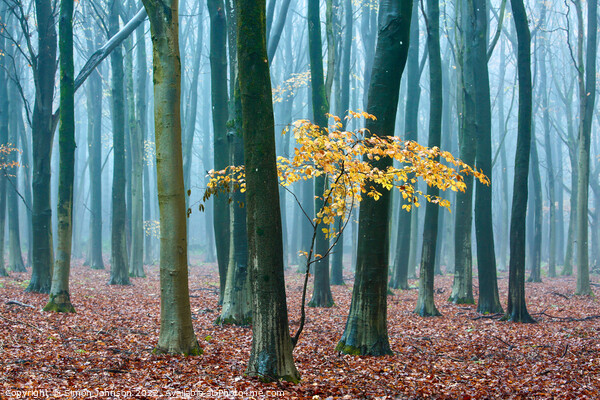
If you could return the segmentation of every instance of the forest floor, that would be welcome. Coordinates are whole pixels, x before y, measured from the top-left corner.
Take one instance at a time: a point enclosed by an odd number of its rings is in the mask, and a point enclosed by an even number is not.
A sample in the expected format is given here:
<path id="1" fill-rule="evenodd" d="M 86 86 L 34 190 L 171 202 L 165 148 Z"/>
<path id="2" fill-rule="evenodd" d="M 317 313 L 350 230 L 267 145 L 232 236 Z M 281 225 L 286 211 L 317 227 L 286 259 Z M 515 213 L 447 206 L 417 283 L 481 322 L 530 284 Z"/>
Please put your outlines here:
<path id="1" fill-rule="evenodd" d="M 343 331 L 351 298 L 352 284 L 332 288 L 336 306 L 328 309 L 308 309 L 307 324 L 293 355 L 303 380 L 298 384 L 280 382 L 268 384 L 243 376 L 251 345 L 251 329 L 212 324 L 219 314 L 216 267 L 205 265 L 190 268 L 191 300 L 195 331 L 205 353 L 200 357 L 153 355 L 159 333 L 159 267 L 146 267 L 148 278 L 132 278 L 133 285 L 124 287 L 108 286 L 109 270 L 94 271 L 77 264 L 72 270 L 71 297 L 77 313 L 69 315 L 41 312 L 48 295 L 24 293 L 30 275 L 11 273 L 10 277 L 0 278 L 0 398 L 217 398 L 328 399 L 386 398 L 393 399 L 442 398 L 600 398 L 600 285 L 592 286 L 596 296 L 573 296 L 576 281 L 574 277 L 545 278 L 543 283 L 528 283 L 526 288 L 529 311 L 539 323 L 526 325 L 498 321 L 497 316 L 481 316 L 473 306 L 460 306 L 447 303 L 453 276 L 436 277 L 436 305 L 444 316 L 424 319 L 413 314 L 418 290 L 397 291 L 388 297 L 388 326 L 390 343 L 395 355 L 377 358 L 342 355 L 333 350 Z M 302 276 L 291 271 L 285 274 L 292 332 L 298 327 Z M 504 272 L 499 280 L 500 294 L 504 307 L 507 296 L 507 278 Z"/>

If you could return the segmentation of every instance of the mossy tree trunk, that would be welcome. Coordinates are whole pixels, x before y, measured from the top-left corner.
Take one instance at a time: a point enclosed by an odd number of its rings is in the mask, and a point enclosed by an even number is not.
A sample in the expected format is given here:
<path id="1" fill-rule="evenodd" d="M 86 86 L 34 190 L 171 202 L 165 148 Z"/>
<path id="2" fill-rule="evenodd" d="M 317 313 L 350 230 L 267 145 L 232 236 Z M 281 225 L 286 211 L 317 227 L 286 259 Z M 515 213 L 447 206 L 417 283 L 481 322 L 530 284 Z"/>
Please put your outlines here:
<path id="1" fill-rule="evenodd" d="M 375 186 L 382 195 L 378 201 L 368 197 L 361 202 L 359 217 L 359 229 L 355 280 L 350 309 L 344 332 L 335 350 L 349 354 L 372 355 L 377 356 L 391 354 L 387 331 L 387 291 L 390 205 L 391 193 L 383 188 Z M 383 137 L 393 135 L 398 105 L 400 82 L 407 58 L 412 4 L 412 0 L 382 0 L 380 4 L 379 31 L 369 90 L 369 97 L 367 111 L 377 117 L 376 121 L 368 120 L 366 128 L 373 134 Z M 373 161 L 373 165 L 383 171 L 392 164 L 391 158 L 385 158 L 378 161 Z"/>
<path id="2" fill-rule="evenodd" d="M 517 66 L 519 82 L 518 134 L 515 160 L 515 173 L 513 189 L 510 235 L 509 288 L 507 312 L 505 318 L 510 321 L 527 323 L 535 321 L 528 313 L 525 300 L 525 262 L 526 214 L 528 191 L 528 179 L 531 138 L 532 106 L 532 89 L 530 43 L 530 33 L 523 0 L 511 0 L 514 21 L 518 40 L 517 59 Z"/>
<path id="3" fill-rule="evenodd" d="M 227 64 L 227 26 L 223 0 L 208 0 L 208 7 L 210 19 L 210 55 L 212 112 L 214 133 L 213 138 L 214 169 L 218 171 L 227 167 L 229 154 L 227 138 L 228 100 L 227 77 L 228 73 Z M 214 209 L 213 218 L 220 282 L 220 292 L 219 303 L 222 303 L 226 282 L 229 248 L 229 213 L 228 196 L 221 194 L 213 199 Z"/>
<path id="4" fill-rule="evenodd" d="M 57 217 L 58 221 L 58 240 L 57 253 L 52 280 L 49 301 L 44 308 L 44 311 L 68 312 L 75 312 L 70 300 L 69 285 L 72 239 L 72 223 L 75 152 L 76 147 L 75 138 L 74 66 L 73 47 L 73 18 L 74 2 L 70 0 L 62 0 L 60 5 L 59 28 L 60 72 L 60 107 L 59 148 L 60 160 Z"/>
<path id="5" fill-rule="evenodd" d="M 492 125 L 489 74 L 487 57 L 488 45 L 487 35 L 488 29 L 488 13 L 486 0 L 477 0 L 469 3 L 469 12 L 471 36 L 469 42 L 475 52 L 473 71 L 475 87 L 475 104 L 477 135 L 476 152 L 476 165 L 489 179 L 491 184 L 485 185 L 478 181 L 475 184 L 476 188 L 475 201 L 475 221 L 477 260 L 479 287 L 479 294 L 477 310 L 482 313 L 497 313 L 502 312 L 498 291 L 495 248 L 495 241 L 493 229 L 492 202 L 492 190 L 494 182 L 492 178 L 492 145 L 491 137 Z"/>
<path id="6" fill-rule="evenodd" d="M 323 129 L 327 128 L 327 119 L 326 115 L 329 111 L 329 104 L 326 91 L 323 68 L 322 43 L 319 12 L 320 0 L 308 0 L 307 14 L 310 68 L 311 72 L 311 84 L 313 117 L 317 125 Z M 329 261 L 326 257 L 321 259 L 314 264 L 314 284 L 312 298 L 308 305 L 312 307 L 331 307 L 334 303 L 330 288 Z M 318 213 L 322 208 L 324 204 L 323 196 L 326 189 L 327 181 L 325 176 L 321 175 L 315 179 L 314 188 L 314 212 Z M 320 225 L 317 229 L 315 241 L 315 254 L 323 256 L 327 253 L 329 243 Z"/>
<path id="7" fill-rule="evenodd" d="M 152 36 L 153 52 L 154 108 L 157 179 L 161 231 L 160 262 L 161 305 L 161 323 L 159 339 L 156 351 L 160 353 L 177 353 L 196 356 L 202 352 L 194 333 L 189 299 L 186 226 L 187 222 L 183 176 L 181 121 L 180 110 L 181 71 L 178 36 L 178 0 L 143 0 L 149 17 Z"/>
<path id="8" fill-rule="evenodd" d="M 33 66 L 36 92 L 32 121 L 33 173 L 32 185 L 33 199 L 32 223 L 33 227 L 33 245 L 35 249 L 33 253 L 32 274 L 30 283 L 26 290 L 30 292 L 49 293 L 51 284 L 51 272 L 54 262 L 52 239 L 52 210 L 50 198 L 51 156 L 54 131 L 53 127 L 52 106 L 54 94 L 56 67 L 57 39 L 53 7 L 51 0 L 36 0 L 35 5 L 38 34 L 38 52 L 36 62 Z"/>
<path id="9" fill-rule="evenodd" d="M 122 48 L 119 44 L 112 52 L 110 58 L 112 73 L 112 117 L 113 139 L 113 158 L 112 213 L 111 251 L 111 272 L 109 284 L 122 285 L 130 284 L 127 252 L 126 233 L 126 205 L 125 201 L 126 189 L 125 142 L 124 74 Z M 119 32 L 119 8 L 122 4 L 116 0 L 111 0 L 109 16 L 109 29 L 111 36 Z"/>
<path id="10" fill-rule="evenodd" d="M 427 0 L 427 40 L 430 68 L 430 94 L 429 138 L 428 147 L 441 146 L 442 115 L 443 107 L 442 66 L 440 48 L 439 25 L 439 0 Z M 419 279 L 419 293 L 415 312 L 422 316 L 436 316 L 440 315 L 434 303 L 434 288 L 435 262 L 438 233 L 439 204 L 427 202 L 426 207 L 421 261 Z M 439 188 L 430 185 L 427 190 L 427 195 L 434 197 L 438 196 L 440 192 Z"/>
<path id="11" fill-rule="evenodd" d="M 294 364 L 292 353 L 293 346 L 289 332 L 284 280 L 282 231 L 279 200 L 271 87 L 266 45 L 265 0 L 236 0 L 239 79 L 242 107 L 242 119 L 247 187 L 247 225 L 249 256 L 249 265 L 253 303 L 253 335 L 251 355 L 246 372 L 251 376 L 257 376 L 265 380 L 284 379 L 295 382 L 299 380 L 299 374 Z"/>

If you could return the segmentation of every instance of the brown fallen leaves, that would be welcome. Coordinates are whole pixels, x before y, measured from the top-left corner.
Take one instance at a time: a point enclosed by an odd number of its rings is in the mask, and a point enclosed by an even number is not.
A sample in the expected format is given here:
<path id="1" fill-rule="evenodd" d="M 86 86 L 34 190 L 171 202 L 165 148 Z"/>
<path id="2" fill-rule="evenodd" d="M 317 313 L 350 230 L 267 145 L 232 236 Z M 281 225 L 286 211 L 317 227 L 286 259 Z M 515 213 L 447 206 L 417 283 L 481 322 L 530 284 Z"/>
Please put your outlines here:
<path id="1" fill-rule="evenodd" d="M 48 296 L 24 292 L 29 274 L 13 274 L 7 278 L 0 278 L 0 398 L 33 398 L 37 389 L 37 397 L 88 398 L 287 398 L 340 398 L 345 399 L 368 398 L 600 398 L 600 319 L 573 320 L 600 314 L 598 298 L 572 296 L 575 278 L 546 279 L 542 284 L 527 283 L 529 310 L 537 320 L 538 324 L 526 325 L 501 322 L 494 316 L 481 317 L 472 306 L 457 306 L 446 302 L 452 283 L 452 276 L 436 277 L 436 302 L 443 317 L 424 319 L 412 314 L 418 291 L 398 291 L 388 298 L 389 339 L 395 355 L 381 358 L 347 356 L 336 353 L 334 348 L 343 330 L 351 296 L 351 285 L 333 288 L 336 306 L 329 309 L 308 309 L 307 325 L 294 354 L 302 379 L 300 384 L 294 385 L 283 382 L 267 384 L 244 376 L 251 340 L 250 328 L 222 327 L 213 324 L 220 310 L 217 304 L 218 277 L 214 266 L 192 267 L 190 271 L 191 302 L 196 333 L 206 353 L 198 357 L 154 355 L 151 351 L 157 342 L 159 325 L 159 280 L 157 267 L 146 267 L 148 278 L 132 278 L 133 285 L 125 287 L 107 286 L 109 271 L 94 271 L 76 264 L 72 272 L 72 301 L 77 311 L 73 316 L 40 312 Z M 289 271 L 286 278 L 292 332 L 297 327 L 302 276 Z M 500 276 L 501 299 L 506 299 L 507 281 L 504 273 Z M 596 295 L 600 294 L 598 286 L 593 286 Z"/>

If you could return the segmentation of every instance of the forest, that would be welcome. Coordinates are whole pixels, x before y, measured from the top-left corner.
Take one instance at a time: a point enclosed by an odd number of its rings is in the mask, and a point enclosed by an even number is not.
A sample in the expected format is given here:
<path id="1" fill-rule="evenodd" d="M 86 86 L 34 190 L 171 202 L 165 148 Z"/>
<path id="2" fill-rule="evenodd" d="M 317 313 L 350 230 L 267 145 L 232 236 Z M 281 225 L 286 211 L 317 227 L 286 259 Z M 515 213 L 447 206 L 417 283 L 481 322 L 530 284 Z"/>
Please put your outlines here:
<path id="1" fill-rule="evenodd" d="M 186 398 L 243 399 L 600 398 L 600 128 L 597 0 L 0 0 L 0 398 Z"/>

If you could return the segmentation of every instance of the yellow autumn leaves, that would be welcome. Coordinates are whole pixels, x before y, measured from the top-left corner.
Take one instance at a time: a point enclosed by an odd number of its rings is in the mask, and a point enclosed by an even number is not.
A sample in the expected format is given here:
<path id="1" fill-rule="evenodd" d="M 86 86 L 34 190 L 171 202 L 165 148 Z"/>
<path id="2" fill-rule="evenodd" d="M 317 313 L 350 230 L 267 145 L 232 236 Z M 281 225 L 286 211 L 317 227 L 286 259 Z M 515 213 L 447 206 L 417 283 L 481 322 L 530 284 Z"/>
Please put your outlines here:
<path id="1" fill-rule="evenodd" d="M 307 120 L 299 120 L 293 124 L 292 129 L 297 145 L 292 158 L 277 157 L 277 165 L 280 186 L 287 187 L 298 181 L 311 179 L 325 174 L 327 185 L 323 195 L 324 205 L 317 213 L 313 223 L 325 225 L 324 232 L 329 236 L 335 235 L 336 228 L 328 228 L 334 221 L 335 217 L 344 217 L 366 196 L 379 200 L 383 190 L 397 189 L 406 201 L 403 208 L 409 211 L 413 205 L 418 207 L 420 198 L 449 209 L 449 201 L 440 197 L 427 195 L 413 186 L 419 177 L 430 186 L 434 186 L 442 190 L 465 191 L 463 175 L 471 174 L 484 184 L 489 184 L 488 178 L 482 173 L 465 164 L 450 153 L 435 147 L 429 148 L 412 141 L 404 141 L 396 137 L 381 137 L 369 134 L 368 130 L 362 129 L 355 132 L 342 130 L 342 119 L 330 115 L 333 125 L 323 129 Z M 204 200 L 221 191 L 245 190 L 244 166 L 231 166 L 223 170 L 209 172 L 210 179 Z M 350 111 L 346 119 L 376 119 L 372 114 Z M 379 162 L 385 159 L 387 163 Z"/>

